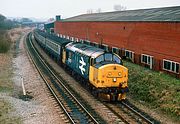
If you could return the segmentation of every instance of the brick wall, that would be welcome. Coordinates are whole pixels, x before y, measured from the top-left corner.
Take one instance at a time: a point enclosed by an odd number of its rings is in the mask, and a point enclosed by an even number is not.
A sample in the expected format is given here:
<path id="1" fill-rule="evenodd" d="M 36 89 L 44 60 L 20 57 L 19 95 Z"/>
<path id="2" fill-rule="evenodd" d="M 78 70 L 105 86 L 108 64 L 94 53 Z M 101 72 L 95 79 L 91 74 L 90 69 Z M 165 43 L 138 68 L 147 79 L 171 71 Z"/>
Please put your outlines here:
<path id="1" fill-rule="evenodd" d="M 90 41 L 93 42 L 101 43 L 109 45 L 111 47 L 117 47 L 121 49 L 127 49 L 133 51 L 135 54 L 135 63 L 139 63 L 141 62 L 140 55 L 143 54 L 147 54 L 153 56 L 154 61 L 153 59 L 154 64 L 153 69 L 158 70 L 162 70 L 162 60 L 165 59 L 171 60 L 180 63 L 180 23 L 168 22 L 55 22 L 55 32 L 58 33 L 81 39 L 85 39 Z"/>

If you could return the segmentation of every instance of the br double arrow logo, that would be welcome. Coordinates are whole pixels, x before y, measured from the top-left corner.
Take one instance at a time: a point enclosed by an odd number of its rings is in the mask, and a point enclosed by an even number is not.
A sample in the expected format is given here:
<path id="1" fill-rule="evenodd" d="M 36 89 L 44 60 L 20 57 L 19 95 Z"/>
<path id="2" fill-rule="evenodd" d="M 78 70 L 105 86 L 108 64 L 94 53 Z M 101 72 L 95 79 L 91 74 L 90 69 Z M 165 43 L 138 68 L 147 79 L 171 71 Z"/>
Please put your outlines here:
<path id="1" fill-rule="evenodd" d="M 85 70 L 84 66 L 86 66 L 86 62 L 85 64 L 84 60 L 82 56 L 80 61 L 79 59 L 79 63 L 82 65 L 79 66 L 79 70 L 80 69 L 82 74 L 84 75 Z"/>

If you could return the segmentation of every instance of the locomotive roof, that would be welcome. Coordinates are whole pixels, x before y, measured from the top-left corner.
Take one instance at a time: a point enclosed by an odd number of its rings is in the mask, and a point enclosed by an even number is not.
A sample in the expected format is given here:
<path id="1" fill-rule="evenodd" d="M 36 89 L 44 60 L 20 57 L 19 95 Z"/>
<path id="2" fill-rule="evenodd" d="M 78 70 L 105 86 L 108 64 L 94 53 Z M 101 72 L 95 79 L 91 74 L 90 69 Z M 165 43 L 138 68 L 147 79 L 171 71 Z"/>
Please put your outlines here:
<path id="1" fill-rule="evenodd" d="M 39 30 L 35 30 L 35 32 L 37 32 L 44 37 L 48 38 L 48 39 L 52 40 L 56 43 L 60 45 L 65 45 L 70 42 L 69 40 L 62 38 L 58 37 L 58 36 L 47 33 L 44 32 Z"/>
<path id="2" fill-rule="evenodd" d="M 85 14 L 69 18 L 62 20 L 63 21 L 98 21 L 156 21 L 171 22 L 180 22 L 180 6 L 176 6 L 174 7 L 169 7 L 159 8 L 143 9 L 135 10 L 117 11 L 111 12 L 99 13 Z"/>
<path id="3" fill-rule="evenodd" d="M 94 47 L 86 44 L 74 42 L 68 44 L 67 43 L 66 48 L 74 52 L 77 52 L 90 57 L 91 56 L 93 58 L 95 58 L 100 55 L 104 53 L 104 50 L 99 48 Z"/>

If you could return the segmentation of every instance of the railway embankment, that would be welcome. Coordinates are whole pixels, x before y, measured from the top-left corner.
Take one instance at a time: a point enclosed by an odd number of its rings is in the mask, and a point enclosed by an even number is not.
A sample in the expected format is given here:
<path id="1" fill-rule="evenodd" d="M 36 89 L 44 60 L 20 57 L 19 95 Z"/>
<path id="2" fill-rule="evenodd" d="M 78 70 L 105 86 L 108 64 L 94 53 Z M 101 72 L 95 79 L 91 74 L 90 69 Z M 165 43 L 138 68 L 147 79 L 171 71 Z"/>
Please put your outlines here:
<path id="1" fill-rule="evenodd" d="M 169 119 L 170 121 L 172 117 L 175 122 L 179 122 L 180 110 L 180 80 L 170 76 L 161 72 L 156 72 L 151 70 L 132 63 L 127 61 L 124 61 L 124 65 L 129 69 L 129 88 L 130 90 L 129 95 L 129 99 L 133 99 L 133 101 L 139 101 L 135 103 L 141 102 L 140 103 L 145 105 L 149 108 L 147 109 L 142 108 L 147 111 L 148 114 L 150 112 L 160 120 L 164 119 L 163 120 L 168 123 Z M 155 112 L 160 114 L 161 116 L 156 115 Z"/>
<path id="2" fill-rule="evenodd" d="M 53 105 L 54 101 L 50 94 L 48 93 L 47 88 L 44 83 L 42 79 L 40 77 L 37 71 L 29 60 L 24 46 L 24 41 L 25 35 L 32 29 L 28 28 L 18 28 L 12 30 L 8 33 L 10 37 L 12 43 L 11 44 L 10 50 L 6 53 L 4 53 L 0 54 L 0 123 L 4 124 L 15 123 L 33 124 L 39 123 L 37 124 L 52 123 L 57 123 L 62 122 L 56 109 Z M 23 95 L 22 84 L 21 85 L 22 79 L 22 77 L 27 95 L 31 96 L 32 99 L 21 99 Z"/>
<path id="3" fill-rule="evenodd" d="M 12 114 L 12 113 L 14 110 L 14 108 L 10 102 L 8 100 L 10 95 L 11 96 L 12 96 L 14 91 L 14 86 L 12 78 L 13 76 L 13 68 L 12 64 L 14 48 L 15 43 L 19 40 L 21 32 L 17 29 L 13 29 L 8 31 L 6 30 L 1 30 L 0 33 L 0 123 L 6 124 L 7 123 L 12 123 L 12 122 L 16 123 L 20 123 L 21 121 L 19 117 Z"/>

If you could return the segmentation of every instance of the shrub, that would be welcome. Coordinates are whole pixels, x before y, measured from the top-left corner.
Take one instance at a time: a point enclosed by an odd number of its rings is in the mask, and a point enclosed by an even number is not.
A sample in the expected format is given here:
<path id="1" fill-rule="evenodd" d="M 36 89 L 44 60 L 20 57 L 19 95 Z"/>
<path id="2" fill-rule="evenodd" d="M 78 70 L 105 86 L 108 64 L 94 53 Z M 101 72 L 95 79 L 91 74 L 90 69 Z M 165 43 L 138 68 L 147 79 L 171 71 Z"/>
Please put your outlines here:
<path id="1" fill-rule="evenodd" d="M 128 61 L 124 61 L 124 65 L 128 68 L 129 76 L 128 74 L 129 79 L 128 83 L 130 92 L 127 94 L 130 94 L 134 99 L 142 101 L 153 108 L 158 108 L 169 115 L 172 115 L 179 119 L 178 117 L 180 116 L 180 108 L 179 104 L 180 98 L 180 79 L 177 79 L 166 74 L 160 72 L 156 72 L 154 71 L 140 66 L 129 62 Z"/>
<path id="2" fill-rule="evenodd" d="M 10 44 L 11 46 L 10 41 L 10 40 L 8 36 L 5 32 L 1 31 L 0 34 L 1 32 L 0 37 L 0 53 L 6 53 L 10 48 Z"/>

